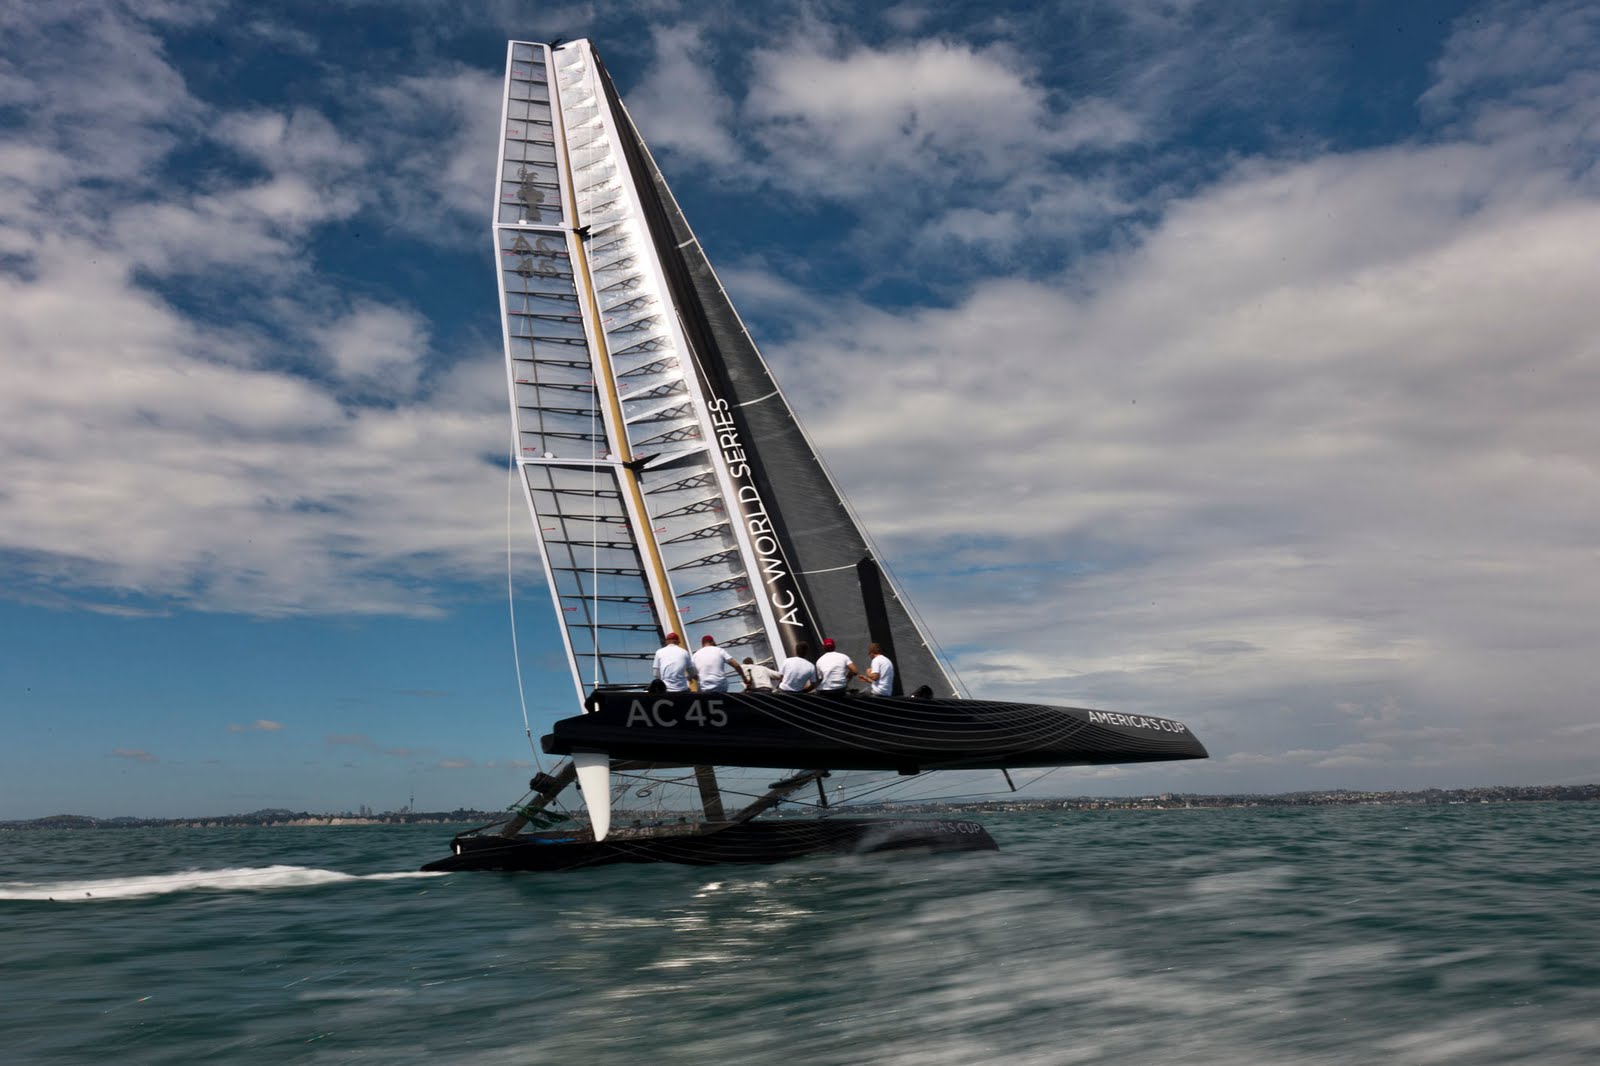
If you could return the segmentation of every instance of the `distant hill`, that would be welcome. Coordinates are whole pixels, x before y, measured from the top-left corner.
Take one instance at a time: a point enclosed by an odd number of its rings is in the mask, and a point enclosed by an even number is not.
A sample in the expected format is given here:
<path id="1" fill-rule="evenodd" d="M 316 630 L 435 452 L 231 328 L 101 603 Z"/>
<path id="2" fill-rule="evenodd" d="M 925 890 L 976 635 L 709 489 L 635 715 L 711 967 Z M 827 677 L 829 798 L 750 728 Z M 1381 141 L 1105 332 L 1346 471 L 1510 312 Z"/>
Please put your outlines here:
<path id="1" fill-rule="evenodd" d="M 244 814 L 164 819 L 151 819 L 122 816 L 107 818 L 63 814 L 28 820 L 0 820 L 0 831 L 19 831 L 148 828 L 202 828 L 225 827 L 483 823 L 504 818 L 504 812 L 487 812 L 463 809 L 445 812 L 388 812 L 372 814 L 298 812 L 274 807 Z"/>
<path id="2" fill-rule="evenodd" d="M 18 826 L 35 827 L 43 829 L 63 829 L 94 828 L 99 824 L 99 820 L 88 816 L 68 814 L 60 814 L 34 820 L 29 822 L 13 823 L 0 822 L 0 826 Z"/>

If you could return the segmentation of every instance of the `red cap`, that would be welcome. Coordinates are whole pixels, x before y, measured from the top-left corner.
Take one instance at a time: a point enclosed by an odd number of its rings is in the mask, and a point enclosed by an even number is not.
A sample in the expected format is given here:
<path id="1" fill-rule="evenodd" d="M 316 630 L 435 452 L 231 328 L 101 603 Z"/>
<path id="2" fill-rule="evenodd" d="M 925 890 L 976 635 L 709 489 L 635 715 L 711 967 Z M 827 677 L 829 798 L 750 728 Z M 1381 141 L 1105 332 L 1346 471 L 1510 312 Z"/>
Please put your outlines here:
<path id="1" fill-rule="evenodd" d="M 704 635 L 702 638 L 702 645 L 706 645 L 715 644 L 715 640 L 713 636 L 709 635 Z"/>
<path id="2" fill-rule="evenodd" d="M 680 640 L 679 635 L 675 632 L 668 632 L 665 637 L 666 642 L 676 642 Z"/>
<path id="3" fill-rule="evenodd" d="M 835 642 L 830 638 L 822 640 L 822 648 L 826 651 L 831 651 L 835 649 Z"/>

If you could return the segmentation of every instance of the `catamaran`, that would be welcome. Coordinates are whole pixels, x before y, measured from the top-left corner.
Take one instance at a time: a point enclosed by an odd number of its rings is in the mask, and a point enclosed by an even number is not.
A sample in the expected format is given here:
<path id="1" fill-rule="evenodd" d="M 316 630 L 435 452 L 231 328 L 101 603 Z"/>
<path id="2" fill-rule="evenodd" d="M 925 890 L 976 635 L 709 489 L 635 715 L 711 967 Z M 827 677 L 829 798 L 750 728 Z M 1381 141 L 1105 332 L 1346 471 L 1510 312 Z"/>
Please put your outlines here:
<path id="1" fill-rule="evenodd" d="M 423 869 L 561 870 L 622 862 L 771 862 L 819 853 L 992 850 L 997 846 L 981 824 L 963 819 L 860 815 L 936 771 L 1011 769 L 1206 758 L 1206 749 L 1185 725 L 1169 718 L 968 698 L 821 461 L 735 310 L 589 40 L 550 44 L 513 41 L 508 46 L 494 232 L 517 477 L 536 531 L 574 685 L 573 716 L 555 722 L 541 747 L 562 760 L 537 774 L 505 820 L 456 836 L 450 854 Z M 859 655 L 875 642 L 896 666 L 893 692 L 872 696 L 651 690 L 653 653 L 668 633 L 705 634 L 740 660 L 769 665 L 830 640 Z"/>

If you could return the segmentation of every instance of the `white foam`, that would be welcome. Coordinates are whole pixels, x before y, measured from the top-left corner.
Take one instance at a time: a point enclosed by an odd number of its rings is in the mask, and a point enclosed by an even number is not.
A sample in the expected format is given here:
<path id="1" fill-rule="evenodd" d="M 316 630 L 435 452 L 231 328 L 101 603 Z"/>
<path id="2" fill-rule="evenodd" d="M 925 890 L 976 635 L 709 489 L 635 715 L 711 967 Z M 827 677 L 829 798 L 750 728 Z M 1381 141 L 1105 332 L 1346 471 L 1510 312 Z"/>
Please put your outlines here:
<path id="1" fill-rule="evenodd" d="M 140 898 L 189 891 L 253 891 L 314 886 L 339 883 L 400 880 L 444 876 L 440 873 L 407 871 L 357 875 L 338 871 L 282 865 L 268 867 L 186 871 L 148 876 L 55 882 L 0 882 L 0 900 L 46 900 L 58 902 L 84 902 L 96 900 Z"/>

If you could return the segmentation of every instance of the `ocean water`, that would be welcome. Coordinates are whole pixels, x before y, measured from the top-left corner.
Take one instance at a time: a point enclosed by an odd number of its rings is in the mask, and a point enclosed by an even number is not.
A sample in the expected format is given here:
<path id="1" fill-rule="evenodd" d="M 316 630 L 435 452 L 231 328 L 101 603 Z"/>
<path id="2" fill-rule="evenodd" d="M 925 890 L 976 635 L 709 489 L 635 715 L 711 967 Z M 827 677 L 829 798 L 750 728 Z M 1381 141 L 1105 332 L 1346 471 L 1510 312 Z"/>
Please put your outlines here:
<path id="1" fill-rule="evenodd" d="M 445 853 L 450 829 L 431 826 L 0 833 L 0 1061 L 26 1063 L 378 1062 L 515 1063 L 1206 1063 L 1592 1063 L 1600 1061 L 1600 805 L 1564 804 L 999 814 L 982 818 L 1003 848 L 1000 854 L 827 858 L 759 868 L 614 867 L 576 874 L 415 874 L 417 865 Z"/>

